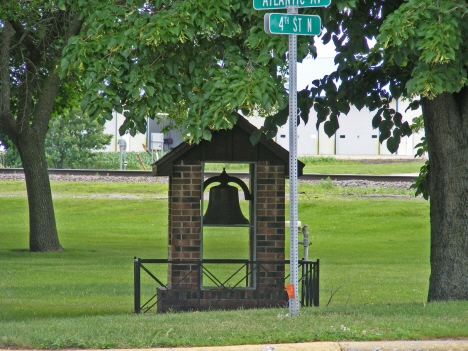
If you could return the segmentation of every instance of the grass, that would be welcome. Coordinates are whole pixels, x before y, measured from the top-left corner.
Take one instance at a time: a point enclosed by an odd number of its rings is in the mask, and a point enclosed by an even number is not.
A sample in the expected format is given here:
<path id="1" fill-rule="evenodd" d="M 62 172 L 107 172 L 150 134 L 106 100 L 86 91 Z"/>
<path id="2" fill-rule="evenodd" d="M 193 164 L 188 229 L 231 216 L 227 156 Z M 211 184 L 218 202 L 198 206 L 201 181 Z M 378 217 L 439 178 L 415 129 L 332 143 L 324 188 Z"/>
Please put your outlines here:
<path id="1" fill-rule="evenodd" d="M 332 164 L 306 164 L 302 173 L 331 174 L 362 174 L 381 175 L 407 173 L 419 173 L 420 169 L 424 164 L 424 162 L 384 163 L 378 163 L 370 164 L 353 161 L 351 161 Z"/>
<path id="2" fill-rule="evenodd" d="M 299 201 L 299 219 L 309 227 L 311 241 L 310 258 L 321 260 L 320 308 L 303 308 L 297 319 L 281 318 L 287 311 L 282 309 L 152 315 L 133 315 L 133 256 L 145 258 L 167 258 L 167 201 L 156 197 L 166 192 L 165 186 L 157 184 L 52 183 L 57 223 L 61 242 L 67 251 L 63 253 L 28 253 L 28 224 L 27 201 L 23 182 L 0 182 L 0 347 L 21 348 L 92 348 L 192 346 L 333 340 L 424 339 L 426 338 L 467 337 L 468 302 L 454 302 L 423 304 L 427 296 L 429 269 L 429 204 L 421 199 L 369 198 L 340 194 L 341 190 L 326 183 L 308 188 Z M 212 234 L 206 254 L 235 258 L 245 254 L 245 238 L 226 231 Z M 82 194 L 128 194 L 141 196 L 132 199 L 107 196 L 88 198 Z M 165 266 L 155 271 L 159 277 L 166 277 Z M 243 254 L 238 248 L 244 244 Z"/>
<path id="3" fill-rule="evenodd" d="M 110 196 L 115 195 L 134 195 L 140 197 L 163 197 L 167 196 L 167 185 L 157 183 L 153 184 L 141 183 L 109 183 L 97 182 L 93 183 L 75 182 L 52 182 L 52 191 L 54 199 L 65 197 L 90 197 L 100 195 Z M 1 182 L 0 192 L 0 196 L 26 196 L 26 186 L 24 181 L 8 181 L 6 182 Z"/>
<path id="4" fill-rule="evenodd" d="M 300 316 L 293 318 L 279 318 L 278 315 L 283 315 L 288 311 L 279 309 L 241 311 L 186 313 L 158 315 L 134 315 L 88 316 L 73 318 L 39 319 L 1 323 L 0 344 L 13 345 L 17 347 L 62 349 L 67 348 L 134 348 L 190 346 L 235 345 L 254 343 L 293 343 L 320 340 L 326 341 L 359 340 L 431 339 L 437 337 L 449 337 L 460 338 L 466 336 L 467 302 L 451 302 L 450 303 L 414 304 L 397 304 L 373 306 L 355 306 L 320 308 L 302 308 Z"/>

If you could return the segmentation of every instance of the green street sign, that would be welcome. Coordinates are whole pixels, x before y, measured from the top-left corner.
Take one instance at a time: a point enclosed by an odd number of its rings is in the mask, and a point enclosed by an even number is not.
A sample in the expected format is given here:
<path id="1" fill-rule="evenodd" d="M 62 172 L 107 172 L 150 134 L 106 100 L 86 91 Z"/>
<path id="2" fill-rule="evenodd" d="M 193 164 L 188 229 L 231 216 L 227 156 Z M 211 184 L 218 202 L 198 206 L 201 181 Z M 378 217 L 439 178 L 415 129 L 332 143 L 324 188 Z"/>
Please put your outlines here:
<path id="1" fill-rule="evenodd" d="M 302 35 L 320 35 L 321 31 L 321 18 L 316 15 L 281 14 L 279 13 L 267 13 L 264 18 L 264 29 L 267 34 L 282 34 L 287 35 L 291 34 Z"/>
<path id="2" fill-rule="evenodd" d="M 330 6 L 331 0 L 253 0 L 254 9 L 258 10 L 279 9 L 284 9 L 290 6 L 297 6 L 300 8 L 321 7 L 325 7 Z"/>

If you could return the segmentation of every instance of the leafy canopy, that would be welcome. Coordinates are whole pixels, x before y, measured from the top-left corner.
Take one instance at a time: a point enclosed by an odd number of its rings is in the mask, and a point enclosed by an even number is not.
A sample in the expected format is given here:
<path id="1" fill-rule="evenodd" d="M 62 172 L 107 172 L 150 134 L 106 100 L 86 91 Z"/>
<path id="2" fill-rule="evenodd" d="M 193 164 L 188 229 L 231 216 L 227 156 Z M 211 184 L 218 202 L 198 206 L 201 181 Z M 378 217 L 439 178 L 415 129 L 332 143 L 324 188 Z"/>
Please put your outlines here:
<path id="1" fill-rule="evenodd" d="M 408 1 L 373 1 L 345 2 L 346 9 L 335 6 L 330 7 L 322 19 L 327 32 L 322 38 L 325 43 L 332 41 L 336 47 L 337 55 L 334 62 L 338 65 L 337 71 L 313 82 L 310 90 L 318 117 L 318 124 L 323 123 L 326 133 L 331 137 L 339 127 L 338 116 L 349 112 L 349 104 L 354 104 L 359 110 L 365 106 L 376 113 L 371 124 L 380 131 L 380 143 L 386 141 L 388 149 L 392 152 L 396 151 L 402 137 L 412 134 L 408 123 L 402 121 L 402 114 L 389 107 L 392 99 L 409 98 L 415 100 L 410 105 L 410 109 L 416 109 L 420 106 L 419 96 L 431 98 L 444 92 L 452 93 L 457 92 L 466 85 L 467 41 L 466 2 L 457 0 L 412 0 Z M 368 44 L 377 40 L 376 46 Z"/>
<path id="2" fill-rule="evenodd" d="M 276 116 L 278 112 L 287 108 L 288 98 L 284 86 L 286 69 L 287 36 L 268 36 L 263 29 L 263 12 L 255 11 L 250 1 L 233 2 L 228 0 L 169 1 L 163 0 L 146 2 L 130 0 L 124 2 L 80 0 L 74 6 L 86 20 L 83 33 L 70 39 L 61 63 L 61 76 L 76 74 L 82 75 L 86 92 L 81 106 L 86 113 L 94 117 L 102 117 L 101 122 L 111 118 L 113 108 L 127 117 L 120 130 L 120 134 L 128 130 L 133 134 L 144 131 L 146 115 L 157 119 L 157 112 L 170 112 L 176 105 L 181 104 L 189 111 L 184 126 L 192 141 L 211 138 L 211 130 L 230 128 L 235 123 L 239 109 L 248 114 L 254 109 L 264 111 L 264 116 Z M 299 41 L 299 60 L 314 51 L 312 36 Z M 276 128 L 276 119 L 272 126 Z"/>
<path id="3" fill-rule="evenodd" d="M 388 16 L 380 30 L 379 42 L 385 51 L 385 59 L 402 68 L 409 67 L 409 75 L 406 85 L 406 94 L 410 96 L 420 95 L 431 98 L 444 92 L 450 93 L 459 92 L 467 83 L 468 43 L 467 45 L 468 22 L 466 21 L 467 5 L 465 1 L 449 1 L 411 0 L 404 3 L 393 13 Z"/>
<path id="4" fill-rule="evenodd" d="M 49 167 L 56 168 L 66 168 L 89 167 L 93 164 L 93 159 L 95 156 L 95 151 L 104 149 L 111 141 L 113 136 L 108 134 L 104 134 L 104 126 L 100 125 L 96 120 L 90 120 L 90 118 L 78 110 L 71 110 L 68 114 L 51 120 L 47 137 L 45 143 L 46 158 Z"/>

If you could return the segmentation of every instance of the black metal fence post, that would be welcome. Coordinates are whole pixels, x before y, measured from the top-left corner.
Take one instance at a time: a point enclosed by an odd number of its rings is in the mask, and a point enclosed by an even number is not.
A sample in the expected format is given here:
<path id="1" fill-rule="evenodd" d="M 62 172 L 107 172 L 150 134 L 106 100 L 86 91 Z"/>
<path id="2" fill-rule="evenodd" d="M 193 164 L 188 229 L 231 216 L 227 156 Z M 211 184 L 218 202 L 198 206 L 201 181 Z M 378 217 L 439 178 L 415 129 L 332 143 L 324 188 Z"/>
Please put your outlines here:
<path id="1" fill-rule="evenodd" d="M 307 287 L 306 289 L 307 283 L 306 285 L 307 280 L 305 276 L 304 278 L 304 275 L 307 274 L 307 265 L 303 260 L 302 264 L 300 264 L 302 271 L 301 287 L 301 302 L 303 306 L 307 306 L 307 296 L 306 298 Z"/>
<path id="2" fill-rule="evenodd" d="M 256 283 L 257 299 L 257 308 L 261 307 L 260 306 L 260 265 L 257 260 L 256 265 L 257 272 L 256 273 Z"/>
<path id="3" fill-rule="evenodd" d="M 203 280 L 203 273 L 202 268 L 203 270 L 202 261 L 199 261 L 198 264 L 198 278 L 197 304 L 197 308 L 199 311 L 200 307 L 200 303 L 201 295 Z"/>
<path id="4" fill-rule="evenodd" d="M 140 263 L 139 258 L 134 257 L 134 305 L 135 313 L 138 314 L 140 313 L 140 306 L 141 308 L 140 301 Z"/>
<path id="5" fill-rule="evenodd" d="M 314 280 L 315 284 L 314 295 L 314 306 L 318 307 L 319 305 L 319 259 L 317 259 L 314 272 Z"/>

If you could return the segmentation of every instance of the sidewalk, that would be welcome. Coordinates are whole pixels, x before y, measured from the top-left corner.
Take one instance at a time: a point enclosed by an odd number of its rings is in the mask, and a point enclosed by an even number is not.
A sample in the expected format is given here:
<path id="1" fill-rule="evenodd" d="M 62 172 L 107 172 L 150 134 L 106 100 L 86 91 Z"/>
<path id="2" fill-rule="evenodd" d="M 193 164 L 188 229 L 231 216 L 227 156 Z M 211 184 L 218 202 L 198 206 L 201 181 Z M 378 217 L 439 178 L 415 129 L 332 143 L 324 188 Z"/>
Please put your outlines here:
<path id="1" fill-rule="evenodd" d="M 376 341 L 354 342 L 312 342 L 284 344 L 256 345 L 216 346 L 208 347 L 187 347 L 140 349 L 126 349 L 120 351 L 468 351 L 468 338 L 461 340 L 448 340 L 416 341 Z M 85 350 L 88 351 L 99 351 L 97 350 Z"/>

